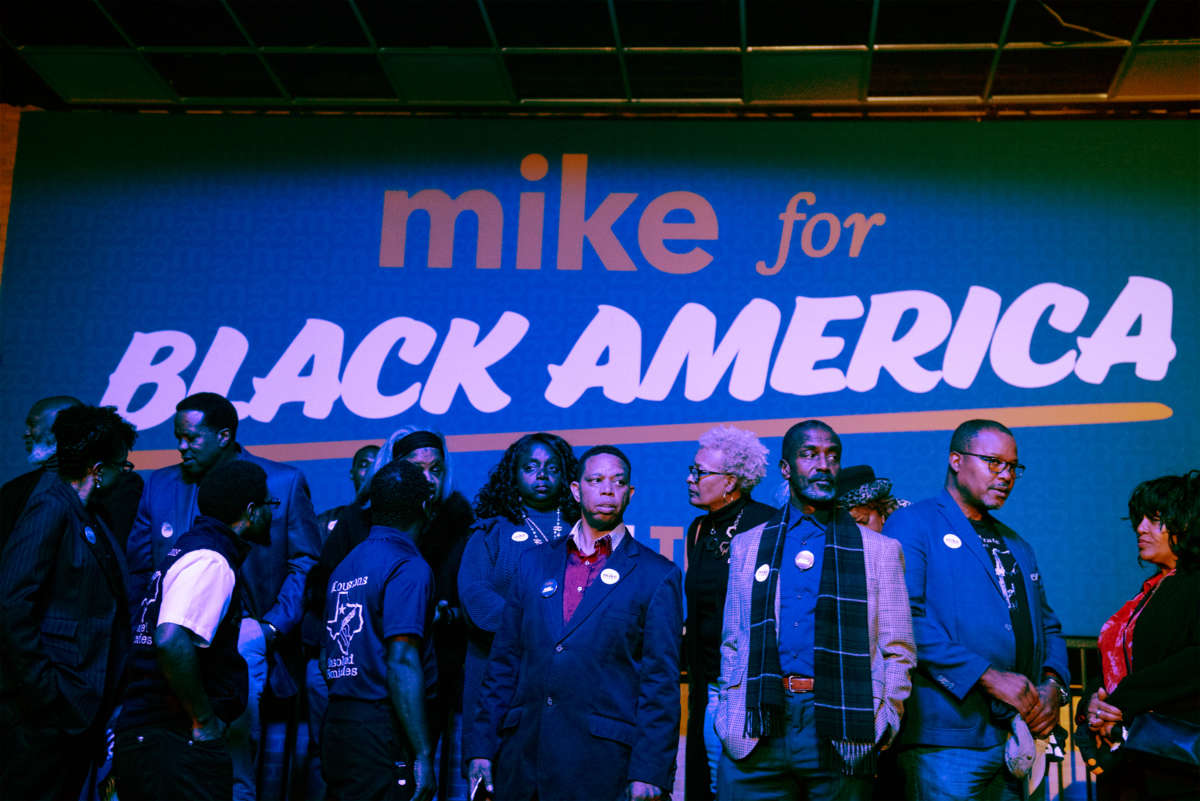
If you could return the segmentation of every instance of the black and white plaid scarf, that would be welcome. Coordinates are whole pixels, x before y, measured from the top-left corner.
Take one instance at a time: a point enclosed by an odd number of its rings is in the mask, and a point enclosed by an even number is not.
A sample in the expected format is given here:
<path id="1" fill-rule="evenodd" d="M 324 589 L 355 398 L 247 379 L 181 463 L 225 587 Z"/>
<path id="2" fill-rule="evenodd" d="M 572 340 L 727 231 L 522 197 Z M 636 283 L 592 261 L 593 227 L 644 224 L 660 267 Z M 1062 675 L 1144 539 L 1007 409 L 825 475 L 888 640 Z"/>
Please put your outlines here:
<path id="1" fill-rule="evenodd" d="M 814 631 L 814 705 L 817 735 L 839 755 L 842 769 L 845 773 L 874 773 L 875 763 L 874 703 L 870 660 L 866 576 L 861 531 L 845 511 L 838 511 L 826 533 Z M 774 604 L 790 511 L 790 502 L 764 528 L 755 565 L 770 567 L 766 581 L 755 581 L 751 597 L 750 648 L 748 658 L 745 735 L 751 737 L 782 735 L 786 721 Z"/>

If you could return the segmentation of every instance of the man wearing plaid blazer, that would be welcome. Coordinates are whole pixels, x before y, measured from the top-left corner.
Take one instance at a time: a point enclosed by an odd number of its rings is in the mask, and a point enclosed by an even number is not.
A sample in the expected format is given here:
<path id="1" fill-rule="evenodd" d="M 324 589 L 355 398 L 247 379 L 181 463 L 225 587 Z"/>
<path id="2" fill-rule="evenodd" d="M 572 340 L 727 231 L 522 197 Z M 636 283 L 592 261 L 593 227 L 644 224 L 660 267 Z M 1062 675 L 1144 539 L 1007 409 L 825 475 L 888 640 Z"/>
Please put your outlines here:
<path id="1" fill-rule="evenodd" d="M 794 425 L 785 435 L 780 467 L 792 496 L 770 521 L 733 538 L 721 653 L 720 700 L 714 726 L 724 745 L 718 772 L 719 799 L 870 799 L 876 756 L 897 733 L 916 655 L 900 544 L 855 523 L 834 505 L 841 454 L 840 438 L 826 423 L 811 419 Z"/>

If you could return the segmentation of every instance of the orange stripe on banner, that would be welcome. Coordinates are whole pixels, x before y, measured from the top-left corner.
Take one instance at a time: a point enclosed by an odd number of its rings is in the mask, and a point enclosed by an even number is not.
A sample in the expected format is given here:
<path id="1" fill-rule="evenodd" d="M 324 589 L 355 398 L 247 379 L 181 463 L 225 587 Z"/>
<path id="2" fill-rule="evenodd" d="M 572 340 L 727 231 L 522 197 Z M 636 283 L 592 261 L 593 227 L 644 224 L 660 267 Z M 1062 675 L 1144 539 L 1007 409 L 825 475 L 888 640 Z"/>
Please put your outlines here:
<path id="1" fill-rule="evenodd" d="M 853 434 L 934 431 L 951 431 L 964 420 L 978 418 L 998 420 L 1011 428 L 1087 425 L 1154 421 L 1170 418 L 1174 411 L 1165 404 L 1154 402 L 1135 402 L 986 408 L 825 416 L 821 417 L 840 434 Z M 761 437 L 781 437 L 799 417 L 772 419 L 717 421 L 660 425 L 552 430 L 579 448 L 606 443 L 626 445 L 693 441 L 715 425 L 728 424 L 754 431 Z M 382 445 L 380 439 L 249 445 L 255 455 L 281 462 L 350 458 L 364 445 Z M 532 430 L 499 433 L 451 434 L 446 437 L 449 450 L 457 453 L 502 451 L 518 438 Z M 139 450 L 129 456 L 139 470 L 155 469 L 177 463 L 179 459 L 177 450 Z"/>

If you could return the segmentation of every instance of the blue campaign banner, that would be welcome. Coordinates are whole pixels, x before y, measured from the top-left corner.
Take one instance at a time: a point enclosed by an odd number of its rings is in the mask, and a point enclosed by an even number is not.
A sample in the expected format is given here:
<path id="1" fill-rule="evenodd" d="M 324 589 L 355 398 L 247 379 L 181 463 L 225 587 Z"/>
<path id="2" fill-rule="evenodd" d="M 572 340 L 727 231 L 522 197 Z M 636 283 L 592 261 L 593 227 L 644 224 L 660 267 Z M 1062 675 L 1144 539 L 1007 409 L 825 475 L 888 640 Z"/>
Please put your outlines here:
<path id="1" fill-rule="evenodd" d="M 638 491 L 627 516 L 641 538 L 683 563 L 682 529 L 693 516 L 684 481 L 699 433 L 722 421 L 756 430 L 777 461 L 781 434 L 792 421 L 821 416 L 842 432 L 846 464 L 871 464 L 904 498 L 919 499 L 941 490 L 950 430 L 969 416 L 992 416 L 1014 427 L 1026 473 L 999 517 L 1031 540 L 1067 633 L 1089 636 L 1135 590 L 1142 575 L 1124 505 L 1139 480 L 1194 467 L 1197 436 L 1197 265 L 1200 260 L 1200 127 L 1190 121 L 795 123 L 790 122 L 435 119 L 347 116 L 37 114 L 22 114 L 3 271 L 0 416 L 14 434 L 33 399 L 63 393 L 115 406 L 141 429 L 135 462 L 143 469 L 171 463 L 173 405 L 191 391 L 216 390 L 235 400 L 242 418 L 239 440 L 261 454 L 294 462 L 308 474 L 318 509 L 347 501 L 349 456 L 358 445 L 415 422 L 450 434 L 457 486 L 472 497 L 507 442 L 532 429 L 562 432 L 578 447 L 608 440 L 628 449 Z M 1 465 L 9 476 L 23 469 L 12 435 Z M 754 496 L 771 501 L 781 480 L 773 469 Z"/>

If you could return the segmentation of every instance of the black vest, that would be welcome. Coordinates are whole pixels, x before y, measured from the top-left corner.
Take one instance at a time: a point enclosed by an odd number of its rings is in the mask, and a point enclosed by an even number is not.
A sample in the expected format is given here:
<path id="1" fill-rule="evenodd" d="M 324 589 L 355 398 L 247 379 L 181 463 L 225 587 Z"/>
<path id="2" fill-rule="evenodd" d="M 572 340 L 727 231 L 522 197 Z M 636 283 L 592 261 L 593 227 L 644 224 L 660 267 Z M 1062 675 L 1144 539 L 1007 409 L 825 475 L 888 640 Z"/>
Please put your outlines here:
<path id="1" fill-rule="evenodd" d="M 232 597 L 208 648 L 196 648 L 202 683 L 215 713 L 227 723 L 238 717 L 245 708 L 248 694 L 247 666 L 237 649 L 243 607 L 241 565 L 245 553 L 239 550 L 240 542 L 228 526 L 214 518 L 201 515 L 196 518 L 193 528 L 179 538 L 152 575 L 140 607 L 134 610 L 133 629 L 133 645 L 123 706 L 116 728 L 122 730 L 145 725 L 160 725 L 191 732 L 191 718 L 172 691 L 159 665 L 154 640 L 160 608 L 163 575 L 184 555 L 195 550 L 211 550 L 221 555 L 235 572 L 235 582 Z"/>

